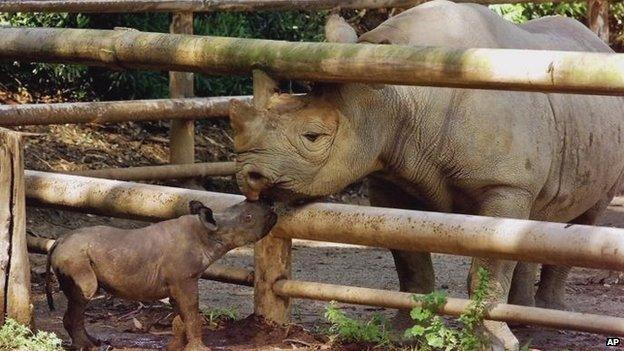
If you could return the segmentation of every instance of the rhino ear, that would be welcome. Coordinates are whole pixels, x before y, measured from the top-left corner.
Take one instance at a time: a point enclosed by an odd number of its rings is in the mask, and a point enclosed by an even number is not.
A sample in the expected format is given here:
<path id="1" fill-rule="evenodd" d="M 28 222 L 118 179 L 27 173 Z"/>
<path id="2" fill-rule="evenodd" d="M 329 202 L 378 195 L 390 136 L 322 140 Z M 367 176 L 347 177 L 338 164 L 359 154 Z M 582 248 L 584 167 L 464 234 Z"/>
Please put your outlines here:
<path id="1" fill-rule="evenodd" d="M 200 210 L 205 207 L 203 203 L 199 201 L 195 200 L 193 200 L 189 202 L 189 209 L 191 214 L 194 215 L 199 214 Z"/>
<path id="2" fill-rule="evenodd" d="M 230 100 L 230 104 L 229 111 L 231 127 L 232 127 L 236 135 L 240 134 L 244 131 L 246 126 L 256 117 L 256 110 L 251 104 L 237 100 L 232 99 L 234 100 Z"/>
<path id="3" fill-rule="evenodd" d="M 334 13 L 329 16 L 326 23 L 325 28 L 325 36 L 327 42 L 340 43 L 355 43 L 359 40 L 356 32 L 354 28 L 349 25 L 345 19 L 338 14 Z"/>
<path id="4" fill-rule="evenodd" d="M 202 223 L 209 231 L 213 232 L 218 230 L 218 226 L 215 219 L 214 218 L 213 213 L 211 209 L 207 207 L 203 207 L 199 212 L 199 216 Z"/>

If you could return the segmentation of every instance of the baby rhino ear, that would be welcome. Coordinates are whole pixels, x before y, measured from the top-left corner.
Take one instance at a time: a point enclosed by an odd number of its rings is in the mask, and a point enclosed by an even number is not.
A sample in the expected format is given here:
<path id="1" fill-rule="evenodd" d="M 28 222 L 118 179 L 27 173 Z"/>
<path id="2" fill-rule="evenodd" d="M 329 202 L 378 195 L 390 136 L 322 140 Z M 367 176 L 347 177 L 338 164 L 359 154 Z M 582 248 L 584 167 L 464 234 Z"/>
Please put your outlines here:
<path id="1" fill-rule="evenodd" d="M 203 207 L 200 211 L 199 216 L 202 223 L 208 230 L 213 232 L 218 230 L 218 227 L 216 222 L 213 216 L 213 213 L 211 209 L 207 207 Z"/>
<path id="2" fill-rule="evenodd" d="M 199 201 L 195 200 L 193 200 L 189 202 L 189 205 L 190 213 L 194 215 L 199 214 L 200 210 L 205 207 L 203 203 Z"/>

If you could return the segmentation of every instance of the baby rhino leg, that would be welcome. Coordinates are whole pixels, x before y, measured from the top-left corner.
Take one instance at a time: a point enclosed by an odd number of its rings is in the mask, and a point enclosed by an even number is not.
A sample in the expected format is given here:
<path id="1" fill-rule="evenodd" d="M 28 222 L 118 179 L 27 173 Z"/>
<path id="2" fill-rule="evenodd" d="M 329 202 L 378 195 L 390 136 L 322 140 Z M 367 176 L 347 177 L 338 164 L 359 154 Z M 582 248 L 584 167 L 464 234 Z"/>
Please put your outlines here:
<path id="1" fill-rule="evenodd" d="M 173 314 L 174 318 L 172 322 L 172 332 L 173 336 L 171 340 L 167 346 L 166 351 L 178 351 L 183 349 L 187 342 L 186 334 L 184 324 L 181 318 L 180 313 L 179 306 L 177 302 L 174 298 L 170 297 L 169 299 L 171 304 L 173 308 Z"/>
<path id="2" fill-rule="evenodd" d="M 99 343 L 96 338 L 91 337 L 86 331 L 85 326 L 84 312 L 88 302 L 95 294 L 98 286 L 96 277 L 87 259 L 85 260 L 76 260 L 71 262 L 58 273 L 60 288 L 67 297 L 68 305 L 63 320 L 64 326 L 72 340 L 72 349 L 79 350 L 95 350 Z"/>
<path id="3" fill-rule="evenodd" d="M 180 314 L 184 327 L 186 338 L 188 342 L 183 351 L 210 351 L 210 349 L 203 344 L 202 337 L 202 319 L 199 313 L 198 296 L 198 283 L 197 279 L 184 279 L 186 280 L 176 281 L 170 287 L 170 296 L 176 301 L 179 308 Z"/>

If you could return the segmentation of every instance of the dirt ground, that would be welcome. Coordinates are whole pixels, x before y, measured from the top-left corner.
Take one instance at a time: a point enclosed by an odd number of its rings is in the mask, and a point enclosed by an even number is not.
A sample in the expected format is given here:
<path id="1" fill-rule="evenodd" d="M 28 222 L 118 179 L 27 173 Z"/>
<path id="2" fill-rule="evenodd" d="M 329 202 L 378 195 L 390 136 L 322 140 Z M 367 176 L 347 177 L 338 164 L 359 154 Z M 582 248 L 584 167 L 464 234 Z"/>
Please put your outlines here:
<path id="1" fill-rule="evenodd" d="M 167 122 L 159 123 L 124 123 L 116 125 L 47 126 L 18 128 L 26 139 L 26 165 L 28 169 L 59 171 L 113 166 L 117 167 L 167 163 Z M 201 307 L 206 310 L 223 309 L 236 313 L 237 320 L 206 324 L 204 341 L 216 350 L 289 349 L 363 349 L 364 345 L 332 345 L 320 333 L 327 325 L 323 317 L 326 302 L 297 300 L 293 301 L 293 325 L 282 327 L 271 325 L 250 315 L 253 309 L 253 292 L 251 288 L 208 281 L 200 281 Z M 297 279 L 394 290 L 399 289 L 392 257 L 387 250 L 365 247 L 294 240 L 293 276 Z M 170 307 L 163 303 L 143 304 L 136 302 L 126 302 L 104 296 L 93 302 L 88 312 L 88 324 L 93 333 L 116 349 L 131 349 L 148 350 L 162 348 L 169 337 Z M 603 271 L 576 268 L 573 272 L 567 286 L 567 300 L 570 310 L 616 316 L 624 316 L 624 283 L 616 275 Z M 29 208 L 27 215 L 28 229 L 38 235 L 55 238 L 72 228 L 100 224 L 128 227 L 142 226 L 146 223 L 45 209 Z M 531 341 L 531 347 L 542 350 L 605 350 L 605 336 L 583 333 L 517 326 L 514 330 L 523 343 Z M 208 121 L 197 126 L 197 161 L 232 160 L 231 138 L 225 121 Z M 43 294 L 44 257 L 32 254 L 33 288 L 35 293 L 37 328 L 55 332 L 67 341 L 61 318 L 65 303 L 62 294 L 56 293 L 57 311 L 48 311 Z M 438 289 L 449 291 L 449 296 L 466 297 L 465 282 L 470 260 L 465 256 L 434 255 Z M 222 258 L 221 263 L 252 268 L 252 252 L 250 248 L 240 248 Z M 391 318 L 395 311 L 369 307 L 342 305 L 349 315 L 363 319 L 377 312 Z M 234 184 L 230 178 L 213 178 L 200 181 L 209 191 L 237 192 Z M 332 197 L 332 201 L 367 204 L 364 189 L 356 185 L 343 194 Z M 624 227 L 624 207 L 611 207 L 600 224 L 608 226 Z M 19 97 L 9 100 L 3 102 L 20 101 Z"/>

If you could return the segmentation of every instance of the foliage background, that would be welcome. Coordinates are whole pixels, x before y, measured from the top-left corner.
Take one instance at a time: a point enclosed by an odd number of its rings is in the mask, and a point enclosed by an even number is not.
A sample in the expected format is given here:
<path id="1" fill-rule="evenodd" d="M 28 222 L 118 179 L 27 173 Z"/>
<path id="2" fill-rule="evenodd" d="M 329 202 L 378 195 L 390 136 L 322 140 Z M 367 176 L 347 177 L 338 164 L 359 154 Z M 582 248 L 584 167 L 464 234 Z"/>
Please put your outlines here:
<path id="1" fill-rule="evenodd" d="M 28 91 L 36 101 L 43 96 L 52 96 L 54 100 L 82 101 L 151 98 L 163 98 L 168 96 L 168 72 L 114 71 L 102 68 L 73 65 L 29 63 L 0 63 L 0 89 L 8 91 Z M 307 12 L 301 11 L 282 12 L 230 13 L 226 12 L 195 14 L 194 28 L 195 34 L 300 41 L 323 41 L 322 28 L 328 11 Z M 112 29 L 114 27 L 126 27 L 155 32 L 168 32 L 170 14 L 162 13 L 128 14 L 90 14 L 0 13 L 0 25 Z M 556 14 L 573 17 L 585 23 L 586 3 L 495 5 L 490 8 L 509 20 L 520 23 L 535 18 Z M 251 92 L 250 79 L 245 77 L 210 77 L 195 75 L 196 96 L 213 96 L 247 94 Z M 360 31 L 371 29 L 386 18 L 391 11 L 380 10 L 376 11 L 344 11 L 343 16 L 350 18 Z M 624 51 L 623 37 L 624 5 L 621 1 L 611 4 L 611 45 L 618 51 Z"/>

